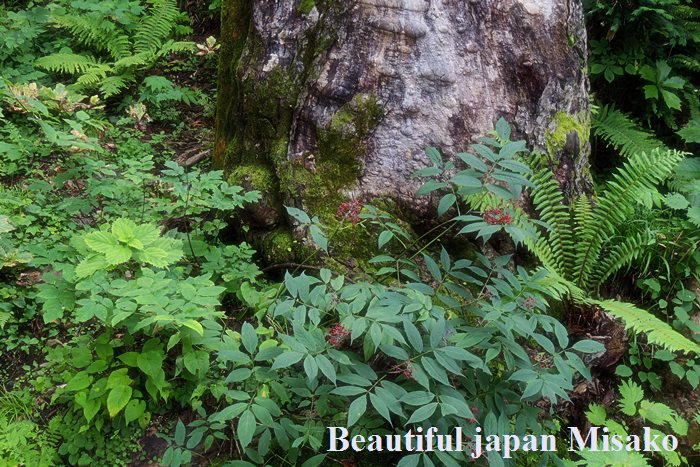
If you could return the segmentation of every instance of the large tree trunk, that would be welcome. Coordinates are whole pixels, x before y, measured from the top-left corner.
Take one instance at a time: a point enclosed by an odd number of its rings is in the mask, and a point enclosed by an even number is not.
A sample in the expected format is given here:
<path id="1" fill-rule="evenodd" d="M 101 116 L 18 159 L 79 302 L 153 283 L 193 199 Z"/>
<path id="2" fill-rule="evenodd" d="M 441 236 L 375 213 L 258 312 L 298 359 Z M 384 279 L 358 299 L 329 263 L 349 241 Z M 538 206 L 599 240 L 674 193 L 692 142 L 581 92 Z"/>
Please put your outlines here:
<path id="1" fill-rule="evenodd" d="M 499 117 L 504 117 L 531 146 L 549 153 L 566 193 L 580 192 L 586 184 L 589 118 L 586 70 L 586 39 L 580 0 L 224 0 L 215 161 L 230 171 L 233 181 L 264 192 L 265 201 L 250 214 L 259 227 L 269 229 L 285 223 L 282 204 L 295 205 L 321 216 L 331 216 L 344 198 L 381 198 L 394 200 L 396 207 L 417 215 L 428 214 L 427 201 L 418 203 L 414 195 L 418 182 L 409 175 L 429 163 L 423 149 L 434 145 L 447 155 L 466 150 L 473 139 L 491 130 Z"/>

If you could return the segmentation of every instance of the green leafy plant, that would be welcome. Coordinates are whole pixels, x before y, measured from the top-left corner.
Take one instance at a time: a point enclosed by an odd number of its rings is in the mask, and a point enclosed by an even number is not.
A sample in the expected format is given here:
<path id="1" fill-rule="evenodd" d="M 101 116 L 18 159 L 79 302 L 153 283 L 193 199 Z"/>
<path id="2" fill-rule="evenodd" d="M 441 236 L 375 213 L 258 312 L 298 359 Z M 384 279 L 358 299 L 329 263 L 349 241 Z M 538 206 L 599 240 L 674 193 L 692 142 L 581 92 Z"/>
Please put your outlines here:
<path id="1" fill-rule="evenodd" d="M 675 331 L 665 323 L 647 312 L 633 305 L 609 300 L 598 300 L 594 298 L 597 290 L 606 279 L 636 259 L 650 239 L 649 234 L 619 237 L 619 231 L 633 213 L 640 193 L 649 190 L 669 176 L 682 157 L 680 153 L 673 151 L 661 152 L 657 150 L 648 155 L 644 153 L 635 154 L 617 171 L 595 199 L 595 205 L 585 197 L 580 197 L 567 206 L 552 172 L 547 168 L 538 168 L 533 179 L 535 186 L 532 192 L 532 201 L 542 220 L 547 226 L 546 234 L 538 232 L 532 237 L 526 238 L 524 242 L 548 270 L 552 272 L 563 282 L 569 282 L 574 300 L 583 300 L 601 307 L 614 316 L 622 319 L 627 326 L 639 332 L 647 332 L 650 341 L 673 350 L 698 351 L 697 345 Z"/>
<path id="2" fill-rule="evenodd" d="M 191 42 L 181 42 L 171 39 L 179 16 L 177 5 L 174 0 L 155 0 L 148 11 L 133 23 L 122 24 L 113 21 L 104 14 L 77 15 L 70 13 L 51 15 L 52 24 L 69 32 L 77 43 L 88 49 L 88 53 L 75 53 L 70 48 L 37 59 L 35 65 L 40 68 L 55 73 L 69 74 L 77 77 L 74 88 L 81 90 L 89 90 L 98 89 L 106 97 L 115 96 L 128 86 L 136 82 L 140 75 L 154 66 L 160 59 L 174 52 L 192 51 L 194 47 Z M 91 53 L 102 53 L 102 59 L 94 57 Z"/>
<path id="3" fill-rule="evenodd" d="M 634 382 L 623 382 L 619 387 L 620 400 L 619 405 L 619 411 L 627 418 L 637 418 L 642 420 L 646 426 L 652 425 L 656 428 L 650 429 L 651 436 L 659 435 L 662 439 L 668 432 L 669 428 L 675 435 L 684 436 L 688 433 L 688 422 L 666 405 L 658 402 L 653 402 L 646 399 L 643 388 Z M 617 465 L 621 463 L 625 465 L 646 466 L 652 465 L 640 450 L 621 450 L 613 452 L 583 450 L 576 452 L 581 456 L 582 460 L 578 462 L 571 462 L 570 465 Z M 593 426 L 606 427 L 609 431 L 609 436 L 617 436 L 626 446 L 628 435 L 633 433 L 632 429 L 616 418 L 610 418 L 605 408 L 597 404 L 591 404 L 586 414 L 589 421 Z M 675 451 L 660 450 L 659 454 L 668 465 L 678 466 L 687 461 Z"/>

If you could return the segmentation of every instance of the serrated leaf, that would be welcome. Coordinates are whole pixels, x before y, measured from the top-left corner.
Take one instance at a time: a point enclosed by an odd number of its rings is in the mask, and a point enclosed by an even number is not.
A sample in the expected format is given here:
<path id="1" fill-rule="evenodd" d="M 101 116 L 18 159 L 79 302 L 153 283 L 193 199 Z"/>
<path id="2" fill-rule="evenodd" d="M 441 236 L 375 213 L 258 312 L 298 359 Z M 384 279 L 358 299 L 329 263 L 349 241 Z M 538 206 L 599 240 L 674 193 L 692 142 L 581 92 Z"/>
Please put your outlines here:
<path id="1" fill-rule="evenodd" d="M 115 236 L 108 232 L 96 231 L 86 234 L 84 237 L 84 241 L 87 246 L 94 251 L 105 254 L 113 248 L 120 245 L 119 244 Z"/>
<path id="2" fill-rule="evenodd" d="M 629 416 L 632 416 L 636 414 L 637 410 L 636 404 L 644 399 L 644 390 L 637 384 L 631 381 L 627 381 L 622 383 L 619 389 L 621 398 L 620 402 L 620 406 L 623 413 Z"/>
<path id="3" fill-rule="evenodd" d="M 96 254 L 89 256 L 84 259 L 76 266 L 75 270 L 75 274 L 78 279 L 80 279 L 91 276 L 91 275 L 100 270 L 108 269 L 109 264 L 103 255 Z"/>
<path id="4" fill-rule="evenodd" d="M 111 228 L 111 232 L 117 239 L 117 240 L 123 243 L 128 243 L 134 236 L 136 225 L 131 219 L 121 218 L 116 220 L 112 224 Z"/>

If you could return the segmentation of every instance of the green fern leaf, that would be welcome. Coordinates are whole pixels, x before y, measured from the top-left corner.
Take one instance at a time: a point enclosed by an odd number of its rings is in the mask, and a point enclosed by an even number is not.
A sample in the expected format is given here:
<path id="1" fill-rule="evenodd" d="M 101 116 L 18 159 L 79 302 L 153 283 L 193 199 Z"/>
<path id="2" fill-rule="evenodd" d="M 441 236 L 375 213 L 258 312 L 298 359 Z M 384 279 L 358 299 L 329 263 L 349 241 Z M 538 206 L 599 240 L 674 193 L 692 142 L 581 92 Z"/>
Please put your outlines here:
<path id="1" fill-rule="evenodd" d="M 582 247 L 575 255 L 576 284 L 585 289 L 590 287 L 589 279 L 601 252 L 605 239 L 614 236 L 617 227 L 622 225 L 632 215 L 640 193 L 644 190 L 649 190 L 669 176 L 678 162 L 682 160 L 683 154 L 677 151 L 670 151 L 662 152 L 655 150 L 649 155 L 642 153 L 632 155 L 605 186 L 601 196 L 596 201 L 596 205 L 592 210 L 589 221 L 576 234 L 577 240 Z"/>
<path id="2" fill-rule="evenodd" d="M 100 84 L 100 90 L 106 97 L 110 97 L 119 94 L 119 92 L 128 86 L 129 80 L 124 76 L 118 76 L 110 76 L 102 80 Z"/>
<path id="3" fill-rule="evenodd" d="M 89 56 L 71 53 L 56 53 L 39 58 L 35 62 L 35 66 L 51 72 L 55 72 L 75 75 L 86 72 L 90 68 L 94 67 L 97 63 L 94 58 Z"/>
<path id="4" fill-rule="evenodd" d="M 175 0 L 155 0 L 147 15 L 141 22 L 137 28 L 134 35 L 134 49 L 136 53 L 148 52 L 153 53 L 160 49 L 165 40 L 169 37 L 178 14 L 177 4 Z"/>
<path id="5" fill-rule="evenodd" d="M 630 235 L 625 238 L 619 243 L 614 243 L 613 247 L 603 253 L 600 260 L 596 263 L 591 274 L 590 281 L 595 287 L 599 287 L 607 278 L 624 267 L 629 265 L 635 260 L 644 252 L 644 248 L 652 242 L 655 237 L 652 231 L 645 231 Z"/>
<path id="6" fill-rule="evenodd" d="M 620 152 L 621 155 L 628 157 L 634 154 L 645 152 L 649 153 L 658 148 L 664 150 L 668 149 L 650 133 L 643 130 L 626 115 L 615 108 L 604 106 L 593 117 L 591 124 L 595 134 L 601 138 L 609 145 Z"/>
<path id="7" fill-rule="evenodd" d="M 645 333 L 649 342 L 663 347 L 673 352 L 679 352 L 690 353 L 688 352 L 700 353 L 700 346 L 673 329 L 671 326 L 657 318 L 650 313 L 631 304 L 612 300 L 606 300 L 602 301 L 590 300 L 589 302 L 597 305 L 613 316 L 620 319 L 625 323 L 625 327 L 632 330 L 636 333 Z"/>

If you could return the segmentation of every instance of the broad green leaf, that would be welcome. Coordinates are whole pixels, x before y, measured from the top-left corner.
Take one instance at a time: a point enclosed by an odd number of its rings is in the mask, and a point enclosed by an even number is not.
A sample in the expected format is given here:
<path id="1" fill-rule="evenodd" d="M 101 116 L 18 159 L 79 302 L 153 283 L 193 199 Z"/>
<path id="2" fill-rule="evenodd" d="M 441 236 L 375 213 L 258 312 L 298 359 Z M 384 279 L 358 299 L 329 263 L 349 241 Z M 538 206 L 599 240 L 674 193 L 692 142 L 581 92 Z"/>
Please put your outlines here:
<path id="1" fill-rule="evenodd" d="M 134 238 L 134 231 L 136 227 L 135 223 L 129 219 L 121 218 L 116 220 L 112 223 L 111 232 L 119 241 L 123 243 L 127 243 Z"/>
<path id="2" fill-rule="evenodd" d="M 155 379 L 162 369 L 162 365 L 164 356 L 161 352 L 155 351 L 148 351 L 138 355 L 137 360 L 137 364 L 140 370 L 145 374 Z"/>
<path id="3" fill-rule="evenodd" d="M 125 408 L 124 414 L 125 416 L 125 421 L 127 425 L 132 421 L 137 420 L 145 412 L 146 406 L 146 402 L 142 400 L 137 399 L 133 399 L 128 402 Z"/>
<path id="4" fill-rule="evenodd" d="M 242 414 L 238 422 L 237 428 L 237 432 L 238 440 L 242 448 L 244 448 L 249 445 L 253 438 L 254 433 L 256 429 L 257 425 L 254 414 L 251 410 L 245 410 Z"/>
<path id="5" fill-rule="evenodd" d="M 103 270 L 109 268 L 109 264 L 103 255 L 99 255 L 91 255 L 82 260 L 75 268 L 75 273 L 77 278 L 82 278 L 90 276 L 99 270 Z"/>
<path id="6" fill-rule="evenodd" d="M 202 325 L 198 322 L 194 320 L 186 320 L 180 323 L 181 325 L 193 330 L 194 331 L 201 336 L 203 336 L 204 332 Z"/>
<path id="7" fill-rule="evenodd" d="M 107 406 L 110 417 L 115 417 L 128 403 L 131 398 L 132 392 L 132 388 L 129 386 L 120 385 L 113 388 L 110 392 L 107 399 Z"/>
<path id="8" fill-rule="evenodd" d="M 68 383 L 65 388 L 66 391 L 80 391 L 89 387 L 92 381 L 92 379 L 89 374 L 85 371 L 80 371 L 74 375 Z"/>
<path id="9" fill-rule="evenodd" d="M 85 244 L 91 249 L 97 252 L 104 254 L 119 245 L 117 238 L 110 233 L 101 231 L 97 231 L 86 234 L 84 237 Z"/>

